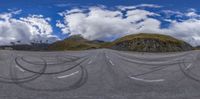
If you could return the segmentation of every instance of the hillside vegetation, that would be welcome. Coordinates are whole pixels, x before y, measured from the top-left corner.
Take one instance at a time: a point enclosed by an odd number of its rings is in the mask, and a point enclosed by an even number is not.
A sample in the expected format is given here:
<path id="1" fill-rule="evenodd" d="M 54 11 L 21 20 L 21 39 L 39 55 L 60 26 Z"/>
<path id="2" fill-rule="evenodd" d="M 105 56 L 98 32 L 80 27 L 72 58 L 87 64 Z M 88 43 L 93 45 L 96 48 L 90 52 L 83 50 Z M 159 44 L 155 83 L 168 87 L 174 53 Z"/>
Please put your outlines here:
<path id="1" fill-rule="evenodd" d="M 141 33 L 139 34 L 129 35 L 118 39 L 113 42 L 112 48 L 118 50 L 124 50 L 135 51 L 152 52 L 164 52 L 179 51 L 183 51 L 192 50 L 192 46 L 185 42 L 181 40 L 179 40 L 170 36 L 158 34 L 151 34 L 145 33 Z"/>
<path id="2" fill-rule="evenodd" d="M 49 50 L 60 50 L 58 51 L 65 50 L 84 50 L 91 49 L 95 49 L 101 47 L 97 44 L 93 43 L 90 41 L 85 39 L 80 35 L 74 35 L 70 37 L 61 41 L 58 41 L 54 43 L 49 46 Z"/>
<path id="3" fill-rule="evenodd" d="M 158 34 L 156 34 L 141 33 L 139 34 L 128 35 L 111 42 L 106 42 L 98 40 L 96 40 L 90 41 L 84 38 L 80 35 L 74 35 L 61 41 L 58 41 L 54 43 L 49 46 L 49 50 L 85 50 L 90 49 L 105 48 L 109 48 L 117 50 L 135 51 L 148 52 L 166 52 L 179 51 L 183 51 L 192 50 L 193 48 L 192 46 L 185 42 L 181 40 L 179 40 L 170 36 Z"/>

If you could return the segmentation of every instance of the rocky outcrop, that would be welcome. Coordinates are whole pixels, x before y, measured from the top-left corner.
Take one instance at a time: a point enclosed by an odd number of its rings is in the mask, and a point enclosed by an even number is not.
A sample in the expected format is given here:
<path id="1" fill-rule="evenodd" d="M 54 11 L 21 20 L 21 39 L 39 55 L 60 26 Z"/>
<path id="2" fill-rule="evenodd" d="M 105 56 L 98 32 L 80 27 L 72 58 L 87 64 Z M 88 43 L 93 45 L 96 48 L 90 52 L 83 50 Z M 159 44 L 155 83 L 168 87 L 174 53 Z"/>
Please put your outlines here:
<path id="1" fill-rule="evenodd" d="M 119 40 L 115 41 L 114 46 L 112 46 L 113 49 L 120 50 L 134 51 L 147 52 L 166 52 L 181 51 L 185 51 L 192 50 L 193 48 L 192 46 L 185 42 L 168 36 L 161 35 L 160 34 L 161 38 L 157 37 L 156 36 L 158 36 L 158 34 L 156 34 L 154 38 L 152 35 L 154 34 L 150 34 L 151 35 L 149 38 L 148 36 L 149 34 L 144 34 L 140 34 L 139 38 L 138 35 L 130 35 L 129 37 L 121 38 L 124 40 L 118 39 Z M 145 36 L 140 36 L 143 35 Z M 128 38 L 127 40 L 125 39 Z M 164 36 L 164 38 L 162 37 Z"/>

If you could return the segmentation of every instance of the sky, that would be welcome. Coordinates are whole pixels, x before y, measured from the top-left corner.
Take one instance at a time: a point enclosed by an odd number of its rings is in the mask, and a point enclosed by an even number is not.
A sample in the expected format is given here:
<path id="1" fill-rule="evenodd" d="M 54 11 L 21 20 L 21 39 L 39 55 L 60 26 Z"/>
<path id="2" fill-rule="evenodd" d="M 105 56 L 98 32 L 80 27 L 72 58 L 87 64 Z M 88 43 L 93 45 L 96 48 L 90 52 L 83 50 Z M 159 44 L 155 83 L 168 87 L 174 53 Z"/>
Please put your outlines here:
<path id="1" fill-rule="evenodd" d="M 120 37 L 127 35 L 141 33 L 155 33 L 169 35 L 187 42 L 194 46 L 200 45 L 200 9 L 199 7 L 200 1 L 196 0 L 0 0 L 0 45 L 8 45 L 12 42 L 21 41 L 17 43 L 29 44 L 32 42 L 46 42 L 51 43 L 68 37 L 71 35 L 81 34 L 84 37 L 90 40 L 99 40 L 112 41 Z"/>

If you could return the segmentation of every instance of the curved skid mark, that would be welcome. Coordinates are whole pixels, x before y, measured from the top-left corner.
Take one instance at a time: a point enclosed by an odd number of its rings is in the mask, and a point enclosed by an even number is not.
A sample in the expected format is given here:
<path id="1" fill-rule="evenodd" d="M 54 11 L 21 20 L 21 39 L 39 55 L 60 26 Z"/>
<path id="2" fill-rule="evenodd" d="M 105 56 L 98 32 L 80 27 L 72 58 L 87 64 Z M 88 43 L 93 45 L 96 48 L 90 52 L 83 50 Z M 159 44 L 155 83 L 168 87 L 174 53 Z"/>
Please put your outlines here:
<path id="1" fill-rule="evenodd" d="M 70 62 L 74 62 L 81 58 L 82 57 L 78 58 L 74 58 L 76 59 L 70 58 L 62 57 L 65 59 L 69 59 L 71 60 L 66 60 L 62 62 L 56 63 L 47 63 L 47 65 L 60 65 Z M 26 62 L 30 64 L 37 65 L 42 65 L 44 64 L 36 63 L 32 62 L 25 59 L 25 57 L 21 57 L 21 61 L 22 59 L 25 63 Z M 58 59 L 58 58 L 57 57 L 57 59 Z"/>
<path id="2" fill-rule="evenodd" d="M 138 64 L 151 65 L 170 65 L 177 64 L 180 62 L 176 61 L 170 61 L 158 62 L 152 61 L 154 62 L 146 62 L 133 60 L 120 56 L 121 59 L 126 61 Z"/>
<path id="3" fill-rule="evenodd" d="M 87 82 L 88 76 L 87 68 L 86 70 L 82 65 L 78 66 L 81 68 L 81 75 L 79 79 L 74 83 L 68 86 L 65 86 L 61 88 L 40 88 L 32 87 L 32 86 L 20 83 L 14 83 L 17 85 L 22 88 L 34 91 L 41 91 L 56 92 L 67 91 L 79 88 L 80 87 Z M 14 78 L 18 78 L 17 75 L 12 75 L 16 77 Z M 12 80 L 17 80 L 18 79 L 14 79 Z M 16 82 L 18 81 L 14 81 Z"/>
<path id="4" fill-rule="evenodd" d="M 150 82 L 161 82 L 165 81 L 165 79 L 161 79 L 151 80 L 143 79 L 131 76 L 128 77 L 132 79 L 139 81 L 148 82 L 152 83 Z"/>
<path id="5" fill-rule="evenodd" d="M 57 77 L 57 78 L 61 78 L 60 79 L 69 77 L 79 73 L 79 71 L 75 71 L 77 72 L 74 72 L 70 74 L 62 76 Z"/>
<path id="6" fill-rule="evenodd" d="M 193 63 L 192 63 L 187 66 L 186 66 L 184 61 L 186 60 L 184 58 L 182 61 L 183 64 L 179 64 L 179 67 L 181 71 L 186 77 L 199 83 L 200 83 L 200 79 L 199 78 L 196 74 L 192 72 L 188 69 L 185 69 L 188 67 L 191 67 Z M 182 67 L 186 67 L 186 68 L 184 68 Z"/>
<path id="7" fill-rule="evenodd" d="M 19 67 L 20 67 L 24 70 L 26 71 L 34 74 L 32 78 L 32 76 L 28 77 L 26 78 L 28 79 L 23 78 L 23 79 L 18 77 L 18 75 L 16 75 L 16 69 L 13 68 L 13 71 L 12 68 L 10 74 L 11 78 L 11 82 L 17 85 L 22 88 L 35 91 L 49 91 L 53 92 L 62 91 L 67 91 L 75 89 L 80 87 L 87 82 L 88 76 L 87 69 L 82 66 L 81 64 L 87 60 L 88 60 L 89 57 L 83 57 L 81 60 L 71 67 L 70 67 L 65 70 L 63 70 L 59 72 L 46 72 L 47 66 L 48 68 L 48 64 L 43 58 L 39 57 L 43 60 L 44 60 L 44 68 L 41 69 L 41 71 L 32 71 L 27 69 L 20 64 L 18 60 L 22 58 L 23 57 L 16 57 L 14 60 L 15 64 Z M 61 88 L 36 88 L 32 86 L 26 84 L 29 84 L 25 82 L 29 82 L 32 81 L 36 79 L 42 75 L 46 75 L 59 74 L 65 72 L 66 72 L 75 68 L 76 67 L 78 67 L 82 70 L 78 71 L 77 71 L 68 75 L 61 76 L 58 78 L 64 78 L 72 76 L 78 73 L 81 73 L 79 79 L 73 83 L 74 84 L 64 86 Z M 11 67 L 13 67 L 12 65 Z M 24 80 L 26 81 L 23 81 Z"/>
<path id="8" fill-rule="evenodd" d="M 175 58 L 176 59 L 177 57 L 177 59 L 186 55 L 192 54 L 190 53 L 185 53 L 181 55 L 178 55 L 168 56 L 160 57 L 150 58 L 142 57 L 134 56 L 130 56 L 133 57 L 135 59 L 141 60 L 145 61 L 143 60 L 150 61 L 154 61 L 158 59 L 172 58 L 174 59 Z M 121 53 L 115 52 L 116 54 L 122 56 L 122 57 L 127 56 L 125 54 L 129 55 L 128 54 L 128 53 L 123 54 Z"/>
<path id="9" fill-rule="evenodd" d="M 54 72 L 47 72 L 41 73 L 45 75 L 50 75 L 62 73 L 70 70 L 76 67 L 77 67 L 88 59 L 90 57 L 86 57 L 88 58 L 85 58 L 76 64 L 66 69 L 60 71 Z M 16 58 L 15 61 L 18 66 L 27 71 L 32 73 L 41 74 L 40 72 L 31 70 L 27 68 L 26 68 L 20 64 L 18 60 L 20 58 Z"/>
<path id="10" fill-rule="evenodd" d="M 0 76 L 0 83 L 14 84 L 17 83 L 24 83 L 32 81 L 36 79 L 42 75 L 40 74 L 35 74 L 28 76 L 20 78 L 12 78 L 12 75 L 16 75 L 16 66 L 15 68 L 16 64 L 15 66 L 10 66 L 9 69 L 10 67 L 10 72 L 9 73 L 11 77 L 6 77 Z M 41 60 L 45 61 L 44 62 L 44 68 L 43 68 L 38 72 L 44 72 L 47 66 L 46 63 L 47 62 L 41 58 Z M 16 83 L 13 79 L 17 80 L 17 81 Z"/>

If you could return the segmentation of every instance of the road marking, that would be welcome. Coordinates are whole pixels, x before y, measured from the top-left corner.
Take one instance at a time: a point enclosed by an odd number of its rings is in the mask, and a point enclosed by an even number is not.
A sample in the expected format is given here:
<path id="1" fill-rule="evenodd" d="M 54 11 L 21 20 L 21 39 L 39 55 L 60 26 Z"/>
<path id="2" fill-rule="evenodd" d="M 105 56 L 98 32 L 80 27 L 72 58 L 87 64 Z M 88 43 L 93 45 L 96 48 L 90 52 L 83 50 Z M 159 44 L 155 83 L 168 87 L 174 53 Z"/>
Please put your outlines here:
<path id="1" fill-rule="evenodd" d="M 26 71 L 17 65 L 14 66 L 20 70 L 20 71 L 24 72 Z"/>
<path id="2" fill-rule="evenodd" d="M 106 58 L 110 58 L 107 56 L 106 54 Z"/>
<path id="3" fill-rule="evenodd" d="M 87 63 L 90 64 L 92 63 L 92 60 L 91 60 Z"/>
<path id="4" fill-rule="evenodd" d="M 95 59 L 97 55 L 95 55 L 94 57 Z"/>
<path id="5" fill-rule="evenodd" d="M 143 79 L 130 76 L 129 77 L 129 78 L 140 81 L 147 82 L 162 82 L 166 80 L 164 79 L 162 79 L 150 80 Z"/>
<path id="6" fill-rule="evenodd" d="M 89 59 L 91 60 L 87 63 L 90 64 L 92 63 L 92 59 Z M 97 58 L 96 57 L 96 55 L 95 55 L 93 59 Z"/>
<path id="7" fill-rule="evenodd" d="M 77 72 L 74 72 L 70 74 L 62 76 L 57 77 L 57 78 L 61 78 L 60 79 L 72 76 L 78 73 L 79 73 L 79 71 L 75 71 Z"/>
<path id="8" fill-rule="evenodd" d="M 116 65 L 110 60 L 108 61 L 112 64 L 110 65 Z"/>
<path id="9" fill-rule="evenodd" d="M 193 64 L 192 63 L 188 65 L 185 69 L 186 70 L 188 70 Z"/>

